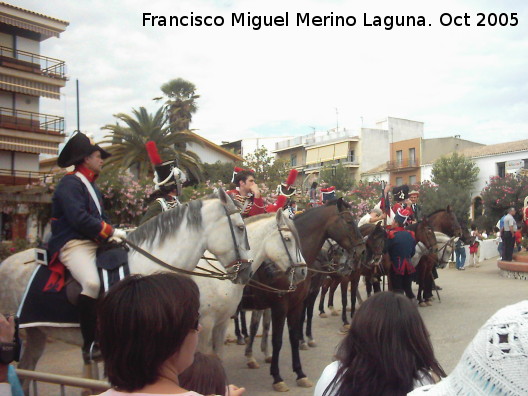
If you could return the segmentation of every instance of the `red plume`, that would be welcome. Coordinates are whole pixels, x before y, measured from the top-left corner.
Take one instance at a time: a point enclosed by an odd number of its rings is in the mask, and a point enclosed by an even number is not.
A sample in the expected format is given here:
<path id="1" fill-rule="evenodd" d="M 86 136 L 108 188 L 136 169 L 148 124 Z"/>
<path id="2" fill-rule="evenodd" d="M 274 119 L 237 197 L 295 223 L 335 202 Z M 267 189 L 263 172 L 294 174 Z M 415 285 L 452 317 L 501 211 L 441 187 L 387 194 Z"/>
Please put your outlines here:
<path id="1" fill-rule="evenodd" d="M 162 163 L 161 159 L 158 152 L 156 144 L 154 141 L 148 141 L 145 145 L 148 154 L 150 159 L 153 165 L 158 165 Z"/>
<path id="2" fill-rule="evenodd" d="M 234 172 L 237 173 L 245 169 L 238 167 L 234 167 Z"/>
<path id="3" fill-rule="evenodd" d="M 288 177 L 286 181 L 286 184 L 288 187 L 294 184 L 296 180 L 298 173 L 299 172 L 295 169 L 291 169 L 293 170 L 290 170 Z"/>
<path id="4" fill-rule="evenodd" d="M 287 198 L 287 197 L 283 195 L 279 195 L 277 198 L 276 202 L 273 204 L 268 205 L 266 208 L 266 212 L 269 213 L 276 212 L 281 208 L 283 208 L 286 202 Z"/>

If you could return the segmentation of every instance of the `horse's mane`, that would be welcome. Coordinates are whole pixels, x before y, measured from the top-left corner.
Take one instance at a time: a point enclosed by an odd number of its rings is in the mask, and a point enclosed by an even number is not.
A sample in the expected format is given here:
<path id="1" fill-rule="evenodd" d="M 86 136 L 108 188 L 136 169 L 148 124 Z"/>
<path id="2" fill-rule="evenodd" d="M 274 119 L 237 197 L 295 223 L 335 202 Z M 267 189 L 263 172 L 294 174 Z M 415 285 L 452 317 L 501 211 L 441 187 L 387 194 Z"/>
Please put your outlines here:
<path id="1" fill-rule="evenodd" d="M 441 212 L 446 212 L 446 209 L 439 209 L 437 210 L 436 210 L 428 215 L 426 216 L 428 217 L 432 216 Z"/>
<path id="2" fill-rule="evenodd" d="M 130 234 L 128 238 L 134 243 L 140 245 L 146 241 L 150 241 L 150 247 L 154 239 L 159 235 L 160 244 L 164 242 L 167 237 L 177 231 L 185 220 L 189 228 L 197 230 L 201 228 L 202 224 L 202 216 L 201 211 L 203 204 L 203 200 L 194 200 L 161 213 L 147 221 Z"/>
<path id="3" fill-rule="evenodd" d="M 321 210 L 329 206 L 337 206 L 337 204 L 339 200 L 339 198 L 335 198 L 326 202 L 324 205 L 313 207 L 307 209 L 301 213 L 295 215 L 295 219 L 299 219 L 303 217 L 308 213 L 314 211 Z M 345 201 L 341 201 L 344 203 L 347 208 L 349 204 Z"/>
<path id="4" fill-rule="evenodd" d="M 247 226 L 247 224 L 251 224 L 258 221 L 269 218 L 275 215 L 275 213 L 262 213 L 264 214 L 255 215 L 244 219 L 244 222 Z"/>

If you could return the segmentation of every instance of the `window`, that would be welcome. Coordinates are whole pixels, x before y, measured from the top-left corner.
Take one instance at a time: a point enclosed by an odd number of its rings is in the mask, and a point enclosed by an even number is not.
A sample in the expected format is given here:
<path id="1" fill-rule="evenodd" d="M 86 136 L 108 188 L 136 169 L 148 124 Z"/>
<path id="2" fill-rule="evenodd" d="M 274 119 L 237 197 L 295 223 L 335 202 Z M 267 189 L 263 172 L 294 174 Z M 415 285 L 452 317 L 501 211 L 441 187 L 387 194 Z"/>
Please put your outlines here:
<path id="1" fill-rule="evenodd" d="M 353 163 L 354 161 L 355 163 L 355 152 L 354 150 L 350 150 L 349 153 L 348 161 Z"/>
<path id="2" fill-rule="evenodd" d="M 413 176 L 409 176 L 409 184 L 412 184 L 410 185 L 416 184 L 416 180 L 417 180 L 415 175 L 411 175 Z"/>
<path id="3" fill-rule="evenodd" d="M 403 185 L 403 178 L 401 177 L 397 177 L 396 180 L 396 186 L 400 186 Z"/>
<path id="4" fill-rule="evenodd" d="M 497 163 L 497 175 L 500 177 L 504 177 L 505 175 L 505 162 L 499 162 L 501 163 Z"/>
<path id="5" fill-rule="evenodd" d="M 403 158 L 402 154 L 402 150 L 398 150 L 400 151 L 396 151 L 396 162 L 398 166 L 401 166 L 402 164 Z"/>
<path id="6" fill-rule="evenodd" d="M 416 163 L 415 148 L 410 148 L 409 151 L 409 164 L 410 166 L 414 166 Z"/>
<path id="7" fill-rule="evenodd" d="M 295 154 L 291 154 L 290 159 L 290 166 L 294 167 L 295 166 L 297 165 L 297 155 Z"/>

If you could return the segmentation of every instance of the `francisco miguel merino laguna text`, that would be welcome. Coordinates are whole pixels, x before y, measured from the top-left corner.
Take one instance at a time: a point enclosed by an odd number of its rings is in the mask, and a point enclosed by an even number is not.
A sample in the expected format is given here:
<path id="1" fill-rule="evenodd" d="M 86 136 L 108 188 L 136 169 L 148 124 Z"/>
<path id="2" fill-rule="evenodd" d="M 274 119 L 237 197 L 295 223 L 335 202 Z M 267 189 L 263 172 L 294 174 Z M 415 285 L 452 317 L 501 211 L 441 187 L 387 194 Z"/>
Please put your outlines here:
<path id="1" fill-rule="evenodd" d="M 143 13 L 143 26 L 176 27 L 181 27 L 224 26 L 225 22 L 224 16 L 218 15 L 196 15 L 192 12 L 188 15 L 172 15 L 168 16 L 158 15 L 153 15 L 150 13 Z M 282 15 L 253 15 L 249 12 L 243 13 L 231 13 L 230 20 L 232 26 L 250 27 L 254 30 L 259 30 L 263 27 L 288 27 L 290 20 L 289 12 L 286 12 Z M 352 15 L 335 15 L 331 11 L 330 15 L 312 15 L 309 13 L 295 13 L 295 26 L 312 27 L 352 27 L 357 25 L 357 18 Z M 367 13 L 363 13 L 363 26 L 368 27 L 382 27 L 386 30 L 390 30 L 397 26 L 411 27 L 418 26 L 426 26 L 425 17 L 421 16 L 402 15 L 400 16 L 368 16 Z"/>

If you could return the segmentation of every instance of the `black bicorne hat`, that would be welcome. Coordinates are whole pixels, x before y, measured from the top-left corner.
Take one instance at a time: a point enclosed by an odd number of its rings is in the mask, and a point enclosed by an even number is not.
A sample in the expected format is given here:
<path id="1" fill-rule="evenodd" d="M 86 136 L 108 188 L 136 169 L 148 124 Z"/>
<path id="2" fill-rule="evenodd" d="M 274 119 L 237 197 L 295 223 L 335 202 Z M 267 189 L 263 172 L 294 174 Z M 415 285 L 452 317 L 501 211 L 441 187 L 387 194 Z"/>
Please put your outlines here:
<path id="1" fill-rule="evenodd" d="M 186 182 L 187 180 L 185 173 L 180 170 L 177 166 L 176 160 L 170 160 L 154 166 L 154 168 L 156 175 L 155 183 L 157 188 L 164 192 L 169 192 L 176 189 L 179 196 L 181 191 L 182 184 Z"/>
<path id="2" fill-rule="evenodd" d="M 62 150 L 57 161 L 60 168 L 65 168 L 78 163 L 91 154 L 96 151 L 100 151 L 102 159 L 106 159 L 112 155 L 96 144 L 86 135 L 78 131 L 76 131 L 72 137 L 68 141 Z"/>
<path id="3" fill-rule="evenodd" d="M 392 192 L 394 197 L 395 202 L 399 202 L 403 201 L 407 199 L 409 195 L 409 189 L 408 185 L 401 185 L 403 186 L 398 186 L 393 188 Z"/>
<path id="4" fill-rule="evenodd" d="M 278 186 L 277 190 L 277 194 L 279 195 L 283 195 L 287 197 L 290 197 L 295 194 L 296 190 L 297 189 L 293 186 L 287 186 L 286 183 L 282 183 Z"/>

